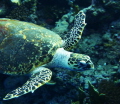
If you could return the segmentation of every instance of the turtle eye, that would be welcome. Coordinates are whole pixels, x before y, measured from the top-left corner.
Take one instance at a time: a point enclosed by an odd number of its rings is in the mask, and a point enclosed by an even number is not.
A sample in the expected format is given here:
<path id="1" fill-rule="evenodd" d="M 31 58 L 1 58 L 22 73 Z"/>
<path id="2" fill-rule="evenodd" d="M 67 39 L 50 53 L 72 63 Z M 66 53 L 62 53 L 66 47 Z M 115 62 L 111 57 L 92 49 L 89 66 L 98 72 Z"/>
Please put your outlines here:
<path id="1" fill-rule="evenodd" d="M 81 68 L 78 70 L 84 70 L 82 71 L 87 70 L 91 69 L 93 64 L 88 60 L 87 62 L 83 60 L 79 61 L 78 60 L 77 64 L 79 67 L 77 68 Z"/>
<path id="2" fill-rule="evenodd" d="M 83 60 L 77 62 L 78 68 L 83 69 L 81 70 L 86 70 L 87 63 Z"/>
<path id="3" fill-rule="evenodd" d="M 85 65 L 87 63 L 83 60 L 82 60 L 78 62 L 78 65 Z"/>

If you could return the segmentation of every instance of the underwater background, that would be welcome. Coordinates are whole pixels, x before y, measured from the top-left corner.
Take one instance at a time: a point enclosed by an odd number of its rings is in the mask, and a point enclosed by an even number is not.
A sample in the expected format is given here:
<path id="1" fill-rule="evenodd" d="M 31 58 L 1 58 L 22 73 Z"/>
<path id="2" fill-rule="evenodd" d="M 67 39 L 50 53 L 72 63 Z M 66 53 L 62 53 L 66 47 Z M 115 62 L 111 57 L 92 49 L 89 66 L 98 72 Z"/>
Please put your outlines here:
<path id="1" fill-rule="evenodd" d="M 73 25 L 74 20 L 74 16 L 81 10 L 86 10 L 86 21 L 87 25 L 83 32 L 82 38 L 76 46 L 70 51 L 78 53 L 85 54 L 89 55 L 95 66 L 95 69 L 81 72 L 75 72 L 59 68 L 52 69 L 53 73 L 52 81 L 57 84 L 51 85 L 45 85 L 36 90 L 34 93 L 29 93 L 20 97 L 11 100 L 5 101 L 2 100 L 7 93 L 20 86 L 28 79 L 26 76 L 11 76 L 0 74 L 0 104 L 120 104 L 120 0 L 0 0 L 0 18 L 7 18 L 20 20 L 22 21 L 31 22 L 44 27 L 53 31 L 57 33 L 62 37 L 70 30 Z"/>

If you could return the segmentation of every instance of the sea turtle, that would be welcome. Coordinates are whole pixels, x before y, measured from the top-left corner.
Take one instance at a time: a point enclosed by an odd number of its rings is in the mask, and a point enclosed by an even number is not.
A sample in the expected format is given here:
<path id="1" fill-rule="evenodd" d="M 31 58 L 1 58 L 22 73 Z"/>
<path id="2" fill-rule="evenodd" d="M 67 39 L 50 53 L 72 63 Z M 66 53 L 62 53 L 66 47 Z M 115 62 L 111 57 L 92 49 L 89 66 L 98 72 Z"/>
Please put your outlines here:
<path id="1" fill-rule="evenodd" d="M 80 12 L 75 16 L 75 20 L 73 28 L 67 33 L 63 39 L 57 34 L 52 31 L 49 30 L 40 26 L 34 24 L 11 19 L 3 18 L 0 19 L 0 72 L 5 74 L 14 75 L 22 75 L 29 74 L 30 76 L 26 83 L 14 90 L 7 94 L 3 100 L 7 100 L 18 97 L 25 94 L 29 92 L 33 92 L 38 88 L 51 80 L 52 72 L 49 68 L 55 67 L 59 67 L 64 68 L 75 71 L 82 71 L 95 68 L 89 56 L 82 54 L 80 54 L 67 51 L 72 47 L 78 42 L 81 37 L 84 28 L 86 24 L 85 21 L 85 15 L 82 11 L 78 11 Z"/>

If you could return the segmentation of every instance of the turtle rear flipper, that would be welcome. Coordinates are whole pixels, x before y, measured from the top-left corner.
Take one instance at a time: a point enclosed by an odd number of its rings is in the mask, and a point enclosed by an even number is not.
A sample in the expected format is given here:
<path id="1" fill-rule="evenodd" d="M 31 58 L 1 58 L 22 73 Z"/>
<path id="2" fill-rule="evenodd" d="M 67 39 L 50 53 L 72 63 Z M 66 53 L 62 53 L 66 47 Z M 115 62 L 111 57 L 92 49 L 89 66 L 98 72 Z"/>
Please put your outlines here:
<path id="1" fill-rule="evenodd" d="M 32 94 L 35 90 L 49 81 L 50 81 L 52 74 L 51 70 L 48 69 L 43 67 L 40 67 L 38 68 L 39 72 L 35 73 L 32 74 L 30 78 L 22 87 L 18 87 L 18 88 L 12 91 L 5 96 L 6 97 L 2 99 L 4 100 L 7 100 L 21 96 L 27 93 L 32 92 Z"/>

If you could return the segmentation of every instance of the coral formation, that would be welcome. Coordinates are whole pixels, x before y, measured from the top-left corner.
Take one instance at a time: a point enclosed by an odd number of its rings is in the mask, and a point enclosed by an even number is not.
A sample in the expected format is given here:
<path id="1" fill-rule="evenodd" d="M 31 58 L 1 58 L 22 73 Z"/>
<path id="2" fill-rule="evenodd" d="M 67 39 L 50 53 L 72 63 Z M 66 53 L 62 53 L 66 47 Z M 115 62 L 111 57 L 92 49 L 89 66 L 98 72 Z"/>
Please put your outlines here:
<path id="1" fill-rule="evenodd" d="M 90 71 L 80 72 L 71 72 L 67 70 L 58 68 L 52 69 L 54 73 L 52 80 L 57 84 L 53 85 L 46 85 L 32 94 L 28 94 L 17 99 L 9 101 L 2 101 L 1 99 L 7 91 L 11 90 L 11 87 L 5 87 L 9 85 L 13 87 L 17 87 L 17 81 L 21 84 L 25 78 L 18 79 L 13 83 L 9 83 L 14 81 L 12 78 L 4 75 L 0 75 L 0 103 L 5 104 L 45 104 L 103 104 L 105 103 L 101 103 L 101 99 L 107 104 L 120 104 L 120 99 L 119 101 L 120 95 L 120 55 L 120 16 L 119 18 L 120 10 L 120 0 L 47 0 L 49 1 L 43 0 L 16 0 L 22 2 L 18 3 L 10 2 L 13 0 L 1 0 L 0 5 L 0 17 L 3 18 L 7 17 L 35 23 L 43 26 L 48 28 L 57 33 L 63 38 L 65 33 L 72 27 L 73 23 L 74 15 L 80 10 L 84 10 L 86 13 L 86 19 L 87 25 L 83 34 L 82 38 L 79 43 L 75 48 L 70 51 L 79 53 L 88 54 L 92 59 L 95 65 L 95 69 Z M 7 33 L 1 29 L 5 27 L 0 27 L 0 32 Z M 105 94 L 105 99 L 103 99 Z"/>
<path id="2" fill-rule="evenodd" d="M 21 4 L 21 0 L 11 0 L 11 2 L 16 4 L 19 5 Z"/>
<path id="3" fill-rule="evenodd" d="M 7 17 L 6 15 L 7 18 L 21 20 L 25 20 L 23 21 L 27 20 L 28 16 L 29 16 L 30 12 L 25 6 L 19 6 L 12 11 L 11 12 Z"/>
<path id="4" fill-rule="evenodd" d="M 101 83 L 99 84 L 99 88 L 98 88 L 100 93 L 102 93 L 106 95 L 106 99 L 105 103 L 110 104 L 120 104 L 120 98 L 119 100 L 120 96 L 120 85 L 115 84 L 113 81 L 110 81 L 105 80 L 101 81 Z"/>
<path id="5" fill-rule="evenodd" d="M 5 2 L 0 1 L 0 16 L 2 16 L 6 14 L 7 10 L 7 8 L 5 4 L 3 3 Z"/>

